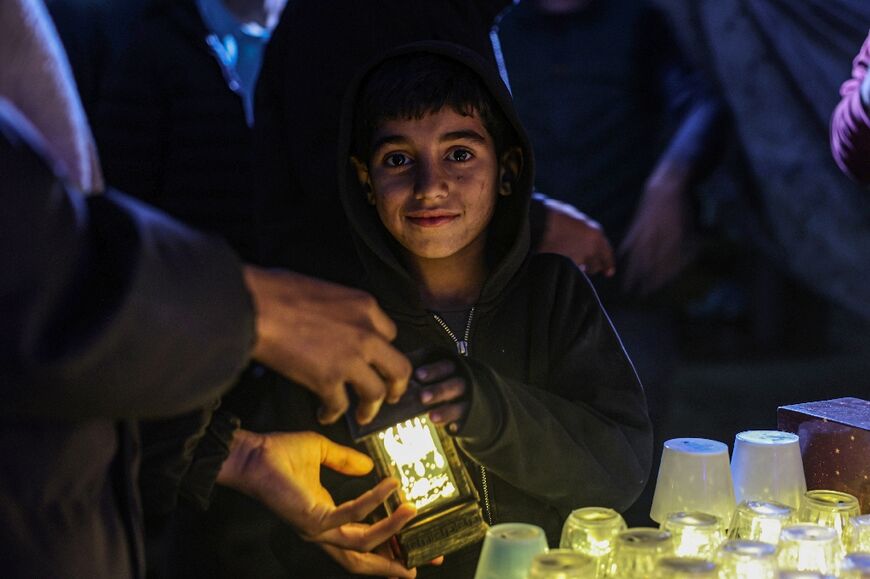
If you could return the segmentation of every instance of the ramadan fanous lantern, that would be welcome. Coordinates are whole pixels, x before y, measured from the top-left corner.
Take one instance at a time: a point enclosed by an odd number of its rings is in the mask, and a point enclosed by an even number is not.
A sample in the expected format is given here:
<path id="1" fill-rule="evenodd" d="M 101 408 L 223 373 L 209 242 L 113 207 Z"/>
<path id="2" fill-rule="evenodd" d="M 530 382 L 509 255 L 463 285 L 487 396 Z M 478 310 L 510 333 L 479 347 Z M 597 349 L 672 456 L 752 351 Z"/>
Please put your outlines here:
<path id="1" fill-rule="evenodd" d="M 427 415 L 429 410 L 420 399 L 421 386 L 412 380 L 401 400 L 395 404 L 384 404 L 375 419 L 369 424 L 361 425 L 349 418 L 351 433 L 355 441 L 363 446 L 374 462 L 377 474 L 381 477 L 394 477 L 401 482 L 399 490 L 388 498 L 385 507 L 387 516 L 405 502 L 412 504 L 417 508 L 417 516 L 392 539 L 393 554 L 409 567 L 414 567 L 483 539 L 488 527 L 483 520 L 478 494 L 460 456 L 452 437 L 442 427 L 431 422 Z M 354 416 L 352 411 L 347 413 L 348 417 Z"/>

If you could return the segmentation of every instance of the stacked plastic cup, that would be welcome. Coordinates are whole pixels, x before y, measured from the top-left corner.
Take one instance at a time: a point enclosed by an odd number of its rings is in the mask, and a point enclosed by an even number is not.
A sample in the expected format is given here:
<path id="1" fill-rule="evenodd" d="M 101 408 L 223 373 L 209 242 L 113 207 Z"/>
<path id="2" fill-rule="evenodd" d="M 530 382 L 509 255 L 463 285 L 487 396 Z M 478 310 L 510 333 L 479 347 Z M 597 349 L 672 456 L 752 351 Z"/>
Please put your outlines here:
<path id="1" fill-rule="evenodd" d="M 526 579 L 533 559 L 537 555 L 547 551 L 547 543 L 544 531 L 538 526 L 521 523 L 505 523 L 492 526 L 487 531 L 475 575 L 475 579 Z"/>
<path id="2" fill-rule="evenodd" d="M 669 513 L 678 512 L 703 512 L 711 514 L 723 521 L 730 521 L 735 508 L 735 499 L 728 454 L 728 447 L 722 442 L 699 438 L 676 438 L 665 442 L 650 514 L 651 518 L 660 524 L 666 520 Z"/>
<path id="3" fill-rule="evenodd" d="M 766 430 L 743 431 L 736 435 L 731 465 L 736 501 L 756 501 L 777 502 L 798 509 L 806 489 L 806 483 L 798 436 L 791 433 Z"/>

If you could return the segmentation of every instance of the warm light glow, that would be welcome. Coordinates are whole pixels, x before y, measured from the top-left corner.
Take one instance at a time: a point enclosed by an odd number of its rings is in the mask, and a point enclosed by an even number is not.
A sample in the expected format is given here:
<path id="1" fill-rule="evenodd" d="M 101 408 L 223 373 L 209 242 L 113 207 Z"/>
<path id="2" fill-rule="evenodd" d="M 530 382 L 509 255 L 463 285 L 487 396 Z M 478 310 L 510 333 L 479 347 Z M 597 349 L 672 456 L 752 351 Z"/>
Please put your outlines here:
<path id="1" fill-rule="evenodd" d="M 720 576 L 724 579 L 774 579 L 777 570 L 776 554 L 774 545 L 757 541 L 733 540 L 726 543 L 720 548 L 717 559 L 720 565 Z"/>
<path id="2" fill-rule="evenodd" d="M 687 513 L 670 513 L 662 526 L 663 530 L 670 532 L 673 537 L 674 553 L 677 557 L 697 557 L 706 558 L 712 555 L 724 539 L 721 523 L 717 517 L 705 513 L 689 512 Z"/>
<path id="3" fill-rule="evenodd" d="M 456 482 L 444 456 L 444 452 L 432 423 L 424 416 L 419 416 L 388 428 L 378 434 L 378 438 L 391 461 L 390 468 L 400 481 L 405 499 L 414 504 L 419 512 L 438 502 L 459 496 Z"/>
<path id="4" fill-rule="evenodd" d="M 794 522 L 794 512 L 792 508 L 781 503 L 761 501 L 746 501 L 738 505 L 729 532 L 729 537 L 733 539 L 743 539 L 766 542 L 774 545 L 778 543 L 782 528 Z"/>
<path id="5" fill-rule="evenodd" d="M 809 524 L 800 524 L 784 528 L 782 532 L 778 557 L 780 568 L 836 574 L 842 553 L 838 538 L 834 530 L 828 527 Z"/>

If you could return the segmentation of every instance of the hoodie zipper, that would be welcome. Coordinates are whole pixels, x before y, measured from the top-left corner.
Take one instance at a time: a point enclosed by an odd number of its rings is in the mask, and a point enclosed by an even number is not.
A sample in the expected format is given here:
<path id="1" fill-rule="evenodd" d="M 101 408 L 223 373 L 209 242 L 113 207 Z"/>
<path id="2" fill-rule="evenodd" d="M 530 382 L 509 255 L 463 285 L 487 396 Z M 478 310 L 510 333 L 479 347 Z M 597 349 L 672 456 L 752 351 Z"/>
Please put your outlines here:
<path id="1" fill-rule="evenodd" d="M 473 306 L 469 312 L 464 334 L 461 340 L 460 340 L 440 315 L 433 312 L 432 315 L 436 322 L 441 328 L 454 342 L 456 346 L 458 354 L 463 357 L 467 357 L 469 353 L 469 345 L 470 333 L 474 317 L 475 309 Z M 492 515 L 486 468 L 482 465 L 480 465 L 481 486 L 485 510 L 488 522 L 491 527 L 494 524 Z"/>

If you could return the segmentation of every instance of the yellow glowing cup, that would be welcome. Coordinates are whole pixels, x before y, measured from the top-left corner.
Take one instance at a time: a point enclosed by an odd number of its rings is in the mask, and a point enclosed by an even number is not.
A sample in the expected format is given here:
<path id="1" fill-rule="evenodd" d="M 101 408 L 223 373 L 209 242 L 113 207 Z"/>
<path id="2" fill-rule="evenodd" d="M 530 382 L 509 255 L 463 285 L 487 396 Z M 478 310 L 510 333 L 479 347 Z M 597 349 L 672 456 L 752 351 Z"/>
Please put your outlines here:
<path id="1" fill-rule="evenodd" d="M 817 524 L 834 529 L 838 537 L 844 546 L 849 544 L 851 532 L 851 519 L 860 515 L 860 506 L 856 497 L 847 493 L 828 490 L 811 490 L 805 494 L 798 513 L 798 520 L 803 523 Z"/>
<path id="2" fill-rule="evenodd" d="M 812 524 L 799 524 L 785 527 L 781 533 L 778 556 L 778 563 L 781 569 L 788 569 L 800 571 L 812 571 L 828 574 L 837 574 L 842 556 L 842 548 L 834 528 Z"/>
<path id="3" fill-rule="evenodd" d="M 714 563 L 708 560 L 701 558 L 666 557 L 659 560 L 656 569 L 656 573 L 654 577 L 657 579 L 718 579 L 718 566 Z"/>
<path id="4" fill-rule="evenodd" d="M 775 579 L 777 571 L 776 546 L 766 542 L 737 539 L 727 541 L 720 546 L 716 559 L 720 567 L 720 579 Z"/>
<path id="5" fill-rule="evenodd" d="M 865 552 L 870 553 L 870 514 L 852 517 L 850 520 L 849 530 L 848 534 L 849 540 L 847 547 L 850 552 Z"/>
<path id="6" fill-rule="evenodd" d="M 622 579 L 648 579 L 654 575 L 658 560 L 673 554 L 673 539 L 669 532 L 658 529 L 640 527 L 626 530 L 618 534 L 615 543 L 608 577 L 618 577 Z"/>
<path id="7" fill-rule="evenodd" d="M 714 515 L 698 512 L 677 512 L 668 514 L 666 519 L 661 526 L 662 530 L 668 531 L 673 536 L 674 554 L 678 557 L 690 557 L 711 558 L 724 539 L 724 533 L 720 519 Z"/>
<path id="8" fill-rule="evenodd" d="M 609 563 L 609 558 L 614 546 L 616 536 L 627 528 L 625 521 L 619 513 L 612 509 L 600 507 L 585 507 L 573 511 L 564 524 L 559 548 L 580 552 L 596 560 L 596 570 L 595 577 L 604 577 Z"/>
<path id="9" fill-rule="evenodd" d="M 557 549 L 536 555 L 532 562 L 529 572 L 528 579 L 585 579 L 594 576 L 597 565 L 597 560 L 582 553 L 565 549 Z"/>
<path id="10" fill-rule="evenodd" d="M 729 539 L 744 539 L 754 541 L 761 541 L 777 545 L 783 527 L 796 523 L 796 512 L 790 507 L 781 503 L 761 501 L 744 501 L 737 507 L 729 529 Z"/>

